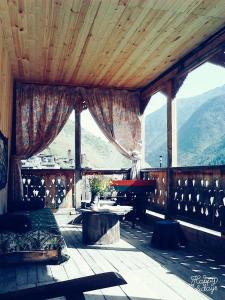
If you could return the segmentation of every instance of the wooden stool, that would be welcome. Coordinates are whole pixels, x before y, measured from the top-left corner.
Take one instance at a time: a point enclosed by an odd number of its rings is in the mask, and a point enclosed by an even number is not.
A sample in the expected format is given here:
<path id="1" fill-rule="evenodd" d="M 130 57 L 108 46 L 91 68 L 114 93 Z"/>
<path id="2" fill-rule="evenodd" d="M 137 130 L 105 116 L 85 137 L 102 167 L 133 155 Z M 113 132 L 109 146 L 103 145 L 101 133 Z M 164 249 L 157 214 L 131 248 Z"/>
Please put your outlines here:
<path id="1" fill-rule="evenodd" d="M 157 221 L 155 224 L 154 232 L 153 233 L 151 242 L 152 246 L 161 249 L 176 249 L 181 245 L 187 246 L 186 245 L 186 240 L 182 231 L 181 230 L 180 225 L 177 221 L 169 220 L 165 220 L 161 221 Z"/>

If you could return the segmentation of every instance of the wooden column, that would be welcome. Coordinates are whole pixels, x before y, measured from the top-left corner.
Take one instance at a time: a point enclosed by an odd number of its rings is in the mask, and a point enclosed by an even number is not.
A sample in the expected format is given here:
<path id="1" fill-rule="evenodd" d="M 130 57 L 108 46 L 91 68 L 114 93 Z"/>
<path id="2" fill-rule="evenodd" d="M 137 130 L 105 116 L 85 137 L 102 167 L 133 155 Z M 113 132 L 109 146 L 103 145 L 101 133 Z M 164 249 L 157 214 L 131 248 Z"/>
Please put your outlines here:
<path id="1" fill-rule="evenodd" d="M 177 119 L 175 98 L 177 93 L 179 89 L 183 83 L 187 75 L 187 73 L 180 76 L 169 80 L 164 91 L 167 96 L 167 184 L 167 215 L 171 217 L 172 210 L 173 188 L 173 171 L 172 167 L 177 167 Z"/>
<path id="2" fill-rule="evenodd" d="M 75 110 L 75 201 L 74 206 L 76 209 L 80 208 L 81 204 L 81 186 L 82 182 L 81 169 L 81 121 L 80 112 L 76 112 Z"/>
<path id="3" fill-rule="evenodd" d="M 176 150 L 177 145 L 176 140 L 177 142 L 176 133 L 176 120 L 175 122 L 176 116 L 174 113 L 175 111 L 173 101 L 173 82 L 169 80 L 166 91 L 167 99 L 167 213 L 167 217 L 170 217 L 172 213 L 172 196 L 173 198 L 172 191 L 172 183 L 173 185 L 172 176 L 172 168 L 174 160 L 177 160 L 177 148 Z"/>
<path id="4" fill-rule="evenodd" d="M 173 82 L 169 82 L 171 83 L 168 85 L 167 94 L 167 164 L 168 168 L 177 166 L 177 123 L 176 106 L 175 99 L 174 101 L 175 96 L 172 91 L 173 89 Z"/>

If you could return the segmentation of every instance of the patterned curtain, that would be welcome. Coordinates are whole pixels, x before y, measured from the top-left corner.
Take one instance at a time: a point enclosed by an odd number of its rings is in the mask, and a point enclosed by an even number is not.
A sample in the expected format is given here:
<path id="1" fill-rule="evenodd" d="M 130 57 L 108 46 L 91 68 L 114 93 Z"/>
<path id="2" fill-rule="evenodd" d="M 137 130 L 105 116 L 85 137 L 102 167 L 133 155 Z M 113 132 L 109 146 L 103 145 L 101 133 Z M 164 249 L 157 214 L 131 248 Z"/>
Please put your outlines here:
<path id="1" fill-rule="evenodd" d="M 79 88 L 80 94 L 87 106 L 96 122 L 104 134 L 115 147 L 126 157 L 132 161 L 131 178 L 139 178 L 141 143 L 141 128 L 140 111 L 139 100 L 140 96 L 138 92 L 131 92 L 124 90 L 102 89 L 97 88 L 91 89 Z"/>
<path id="2" fill-rule="evenodd" d="M 75 105 L 77 97 L 76 88 L 53 86 L 47 86 L 28 84 L 17 84 L 16 91 L 16 126 L 15 130 L 16 134 L 16 145 L 11 163 L 11 172 L 12 194 L 9 201 L 15 201 L 22 200 L 23 196 L 23 190 L 21 172 L 21 159 L 26 159 L 42 151 L 52 142 L 62 129 L 69 117 Z"/>

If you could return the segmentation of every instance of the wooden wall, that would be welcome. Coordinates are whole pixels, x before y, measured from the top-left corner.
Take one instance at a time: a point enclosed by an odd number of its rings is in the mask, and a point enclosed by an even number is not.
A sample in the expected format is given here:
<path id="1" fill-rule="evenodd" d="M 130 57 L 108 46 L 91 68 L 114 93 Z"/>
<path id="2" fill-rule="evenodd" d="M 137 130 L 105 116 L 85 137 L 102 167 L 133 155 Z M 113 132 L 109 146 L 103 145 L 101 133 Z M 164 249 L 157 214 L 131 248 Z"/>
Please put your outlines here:
<path id="1" fill-rule="evenodd" d="M 9 139 L 9 150 L 10 148 L 11 140 L 12 106 L 13 79 L 8 54 L 5 48 L 3 35 L 2 30 L 2 25 L 0 19 L 0 129 L 5 136 Z M 0 214 L 6 211 L 7 206 L 7 192 L 8 186 L 0 191 Z"/>

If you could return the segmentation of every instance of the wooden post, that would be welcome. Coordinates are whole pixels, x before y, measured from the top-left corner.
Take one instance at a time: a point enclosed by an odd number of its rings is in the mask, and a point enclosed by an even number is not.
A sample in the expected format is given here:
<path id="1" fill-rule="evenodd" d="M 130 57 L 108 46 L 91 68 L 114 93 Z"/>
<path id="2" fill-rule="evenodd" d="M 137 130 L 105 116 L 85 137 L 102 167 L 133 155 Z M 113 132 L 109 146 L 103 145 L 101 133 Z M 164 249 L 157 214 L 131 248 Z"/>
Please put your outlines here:
<path id="1" fill-rule="evenodd" d="M 169 80 L 166 87 L 165 92 L 167 96 L 167 215 L 171 217 L 172 211 L 173 188 L 173 171 L 172 167 L 177 167 L 177 119 L 175 98 L 177 93 L 179 89 L 183 83 L 187 75 L 187 73 L 179 77 Z"/>
<path id="2" fill-rule="evenodd" d="M 75 110 L 75 201 L 74 206 L 76 209 L 80 208 L 81 204 L 81 185 L 82 181 L 81 170 L 81 123 L 80 112 L 76 112 Z"/>
<path id="3" fill-rule="evenodd" d="M 168 168 L 175 167 L 177 166 L 177 123 L 176 106 L 175 99 L 174 101 L 175 96 L 172 91 L 173 91 L 173 82 L 171 81 L 168 88 L 167 97 L 167 164 Z"/>
<path id="4" fill-rule="evenodd" d="M 167 98 L 167 217 L 171 217 L 172 211 L 173 188 L 173 180 L 172 167 L 176 167 L 177 165 L 177 118 L 176 111 L 175 94 L 176 96 L 175 87 L 175 80 L 170 80 L 168 83 L 166 90 Z"/>

